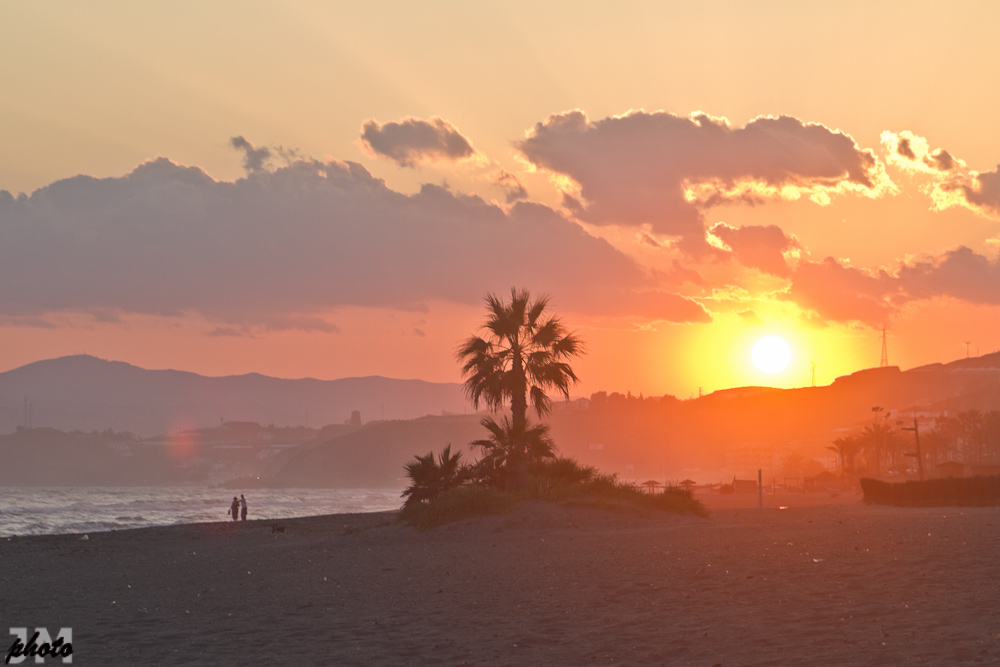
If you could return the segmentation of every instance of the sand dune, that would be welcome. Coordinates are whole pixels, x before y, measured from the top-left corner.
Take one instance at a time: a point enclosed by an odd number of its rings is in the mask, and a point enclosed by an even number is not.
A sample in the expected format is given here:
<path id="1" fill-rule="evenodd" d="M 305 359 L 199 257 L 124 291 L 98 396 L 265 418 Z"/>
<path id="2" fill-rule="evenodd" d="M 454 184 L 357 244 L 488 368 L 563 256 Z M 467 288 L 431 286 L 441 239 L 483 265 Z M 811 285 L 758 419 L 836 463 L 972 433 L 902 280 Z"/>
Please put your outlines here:
<path id="1" fill-rule="evenodd" d="M 74 664 L 186 664 L 491 665 L 604 664 L 781 665 L 792 664 L 883 665 L 1000 663 L 1000 508 L 907 509 L 865 506 L 856 495 L 766 496 L 766 508 L 756 508 L 756 497 L 710 497 L 710 519 L 659 514 L 648 515 L 539 503 L 523 506 L 508 515 L 464 522 L 422 533 L 390 523 L 392 514 L 344 515 L 287 520 L 287 537 L 272 538 L 269 523 L 205 524 L 76 536 L 30 537 L 0 541 L 0 606 L 6 626 L 73 626 Z"/>

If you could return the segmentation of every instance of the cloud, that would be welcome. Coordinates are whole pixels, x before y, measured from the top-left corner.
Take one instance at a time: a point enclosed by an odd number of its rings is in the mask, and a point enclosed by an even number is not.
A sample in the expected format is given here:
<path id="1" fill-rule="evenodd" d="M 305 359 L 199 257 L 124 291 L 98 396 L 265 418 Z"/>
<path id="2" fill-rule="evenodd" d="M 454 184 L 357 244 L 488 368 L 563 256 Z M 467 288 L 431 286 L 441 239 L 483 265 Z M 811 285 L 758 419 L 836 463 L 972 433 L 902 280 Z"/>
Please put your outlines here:
<path id="1" fill-rule="evenodd" d="M 941 210 L 955 206 L 967 208 L 985 217 L 1000 218 L 1000 164 L 991 172 L 978 172 L 969 168 L 966 163 L 941 148 L 931 150 L 928 141 L 924 138 L 905 130 L 897 133 L 886 131 L 882 133 L 881 140 L 887 154 L 887 163 L 909 174 L 927 178 L 920 186 L 921 191 L 932 199 L 932 210 Z"/>
<path id="2" fill-rule="evenodd" d="M 371 118 L 362 124 L 360 142 L 363 149 L 371 155 L 390 160 L 402 167 L 412 168 L 424 163 L 439 161 L 454 162 L 480 156 L 469 141 L 450 122 L 438 117 L 432 117 L 430 121 L 411 117 L 406 117 L 398 121 L 393 121 L 382 124 Z"/>
<path id="3" fill-rule="evenodd" d="M 905 130 L 898 133 L 886 131 L 881 134 L 881 142 L 887 153 L 887 162 L 898 168 L 911 173 L 937 174 L 952 171 L 962 171 L 966 169 L 965 163 L 956 159 L 949 153 L 942 149 L 930 150 L 928 140 Z"/>
<path id="4" fill-rule="evenodd" d="M 83 175 L 61 180 L 18 199 L 0 192 L 0 318 L 20 318 L 39 327 L 51 313 L 106 313 L 178 316 L 197 313 L 219 327 L 213 335 L 244 335 L 276 330 L 337 331 L 329 319 L 334 308 L 351 305 L 418 310 L 432 300 L 479 305 L 485 291 L 501 292 L 517 285 L 553 295 L 556 308 L 583 314 L 615 314 L 680 321 L 705 321 L 710 317 L 698 303 L 671 293 L 657 291 L 658 279 L 607 243 L 548 207 L 519 201 L 508 212 L 475 196 L 460 195 L 430 184 L 411 196 L 397 193 L 357 163 L 300 159 L 275 169 L 256 169 L 236 182 L 216 181 L 202 170 L 157 158 L 120 177 L 99 179 Z"/>
<path id="5" fill-rule="evenodd" d="M 741 127 L 732 127 L 727 120 L 697 113 L 687 118 L 664 112 L 647 113 L 640 111 L 592 122 L 581 110 L 552 115 L 538 124 L 516 145 L 525 158 L 536 167 L 550 171 L 565 194 L 564 205 L 580 220 L 595 224 L 650 225 L 654 232 L 701 242 L 704 232 L 702 210 L 719 204 L 754 203 L 776 199 L 795 199 L 806 195 L 823 205 L 835 193 L 852 192 L 878 197 L 894 188 L 873 152 L 862 149 L 846 134 L 790 117 L 760 117 Z"/>
<path id="6" fill-rule="evenodd" d="M 1000 259 L 990 259 L 973 251 L 967 247 L 960 246 L 937 257 L 912 262 L 901 267 L 898 272 L 899 287 L 902 292 L 899 300 L 914 300 L 945 296 L 977 304 L 1000 305 Z"/>
<path id="7" fill-rule="evenodd" d="M 490 181 L 499 188 L 504 194 L 507 203 L 513 203 L 517 201 L 528 199 L 528 193 L 518 178 L 514 175 L 501 168 L 490 175 Z"/>
<path id="8" fill-rule="evenodd" d="M 739 317 L 743 319 L 747 323 L 753 325 L 758 325 L 763 323 L 763 319 L 754 311 L 750 309 L 746 309 L 737 313 Z"/>
<path id="9" fill-rule="evenodd" d="M 829 257 L 822 262 L 800 262 L 793 274 L 791 285 L 785 296 L 805 309 L 812 310 L 823 320 L 858 321 L 874 326 L 882 324 L 903 305 L 935 298 L 950 298 L 974 304 L 1000 305 L 1000 258 L 988 258 L 962 245 L 936 256 L 902 262 L 893 274 L 885 270 L 867 271 L 848 266 Z"/>
<path id="10" fill-rule="evenodd" d="M 991 172 L 978 173 L 973 176 L 971 184 L 961 184 L 961 191 L 966 201 L 972 209 L 991 217 L 1000 217 L 1000 165 Z"/>
<path id="11" fill-rule="evenodd" d="M 758 269 L 776 276 L 787 277 L 792 273 L 784 254 L 802 248 L 795 238 L 786 236 L 780 228 L 774 225 L 762 226 L 744 226 L 736 228 L 720 222 L 713 226 L 709 233 L 723 242 L 740 263 L 745 266 Z"/>
<path id="12" fill-rule="evenodd" d="M 271 151 L 266 147 L 256 147 L 241 135 L 230 138 L 230 145 L 235 149 L 244 152 L 243 166 L 247 173 L 253 173 L 265 170 L 268 162 L 271 158 Z"/>
<path id="13" fill-rule="evenodd" d="M 845 322 L 857 321 L 873 326 L 884 324 L 894 309 L 885 298 L 895 287 L 894 280 L 883 271 L 869 272 L 842 264 L 833 258 L 829 257 L 821 262 L 800 262 L 793 275 L 786 297 L 805 309 L 814 311 L 821 319 Z"/>

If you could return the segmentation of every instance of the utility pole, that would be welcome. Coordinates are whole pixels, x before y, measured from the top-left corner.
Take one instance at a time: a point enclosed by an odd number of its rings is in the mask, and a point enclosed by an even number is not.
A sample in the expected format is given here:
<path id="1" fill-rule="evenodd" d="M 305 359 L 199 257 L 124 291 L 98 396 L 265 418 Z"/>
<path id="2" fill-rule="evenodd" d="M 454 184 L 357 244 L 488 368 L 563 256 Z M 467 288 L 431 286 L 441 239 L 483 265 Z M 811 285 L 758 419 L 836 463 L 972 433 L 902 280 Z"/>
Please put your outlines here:
<path id="1" fill-rule="evenodd" d="M 965 342 L 967 349 L 966 359 L 970 358 L 970 342 L 972 341 L 967 341 Z"/>
<path id="2" fill-rule="evenodd" d="M 875 473 L 878 474 L 881 472 L 881 452 L 879 446 L 879 434 L 878 419 L 879 415 L 884 409 L 880 406 L 875 406 L 871 409 L 874 414 L 873 427 L 873 444 L 875 463 Z"/>
<path id="3" fill-rule="evenodd" d="M 889 367 L 887 349 L 886 330 L 884 324 L 882 330 L 882 338 L 881 355 L 879 367 Z"/>

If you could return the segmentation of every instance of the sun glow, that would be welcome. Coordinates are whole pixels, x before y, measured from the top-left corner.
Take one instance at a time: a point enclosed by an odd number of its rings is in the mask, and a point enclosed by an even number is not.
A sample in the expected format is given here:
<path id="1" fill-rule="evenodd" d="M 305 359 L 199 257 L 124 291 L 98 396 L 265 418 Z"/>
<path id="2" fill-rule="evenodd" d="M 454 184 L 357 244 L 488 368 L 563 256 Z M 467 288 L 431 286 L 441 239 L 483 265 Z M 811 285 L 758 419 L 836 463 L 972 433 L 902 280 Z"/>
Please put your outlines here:
<path id="1" fill-rule="evenodd" d="M 767 373 L 777 373 L 786 369 L 791 361 L 792 353 L 791 348 L 785 340 L 776 336 L 766 336 L 757 341 L 752 350 L 751 357 L 754 365 L 760 370 Z"/>

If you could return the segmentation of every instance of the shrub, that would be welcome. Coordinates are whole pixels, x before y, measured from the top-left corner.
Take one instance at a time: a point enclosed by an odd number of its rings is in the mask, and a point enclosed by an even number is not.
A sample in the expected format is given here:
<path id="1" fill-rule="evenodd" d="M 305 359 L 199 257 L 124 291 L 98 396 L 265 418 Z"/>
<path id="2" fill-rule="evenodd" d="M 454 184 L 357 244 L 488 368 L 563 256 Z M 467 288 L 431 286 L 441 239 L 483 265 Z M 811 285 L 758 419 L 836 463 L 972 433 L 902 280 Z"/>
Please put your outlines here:
<path id="1" fill-rule="evenodd" d="M 412 503 L 404 506 L 399 515 L 399 520 L 404 523 L 422 529 L 426 529 L 459 520 L 506 512 L 527 496 L 508 493 L 477 484 L 469 484 L 449 489 L 441 493 L 430 502 Z"/>
<path id="2" fill-rule="evenodd" d="M 680 487 L 669 487 L 662 492 L 652 494 L 644 492 L 633 483 L 618 480 L 616 475 L 601 473 L 589 466 L 582 466 L 572 459 L 561 458 L 537 462 L 531 467 L 527 487 L 517 492 L 506 491 L 482 481 L 465 479 L 426 498 L 424 491 L 411 493 L 399 516 L 401 522 L 424 529 L 464 519 L 505 512 L 521 501 L 531 499 L 545 499 L 612 509 L 659 510 L 693 514 L 704 517 L 709 514 L 701 502 L 695 499 L 690 491 Z M 440 467 L 430 454 L 417 459 L 427 466 Z"/>
<path id="3" fill-rule="evenodd" d="M 449 444 L 441 453 L 436 462 L 433 451 L 422 457 L 417 455 L 414 460 L 404 466 L 407 476 L 412 480 L 410 486 L 401 494 L 406 500 L 403 506 L 409 506 L 426 501 L 432 500 L 443 492 L 464 482 L 468 473 L 467 467 L 461 464 L 461 451 L 451 455 Z"/>

